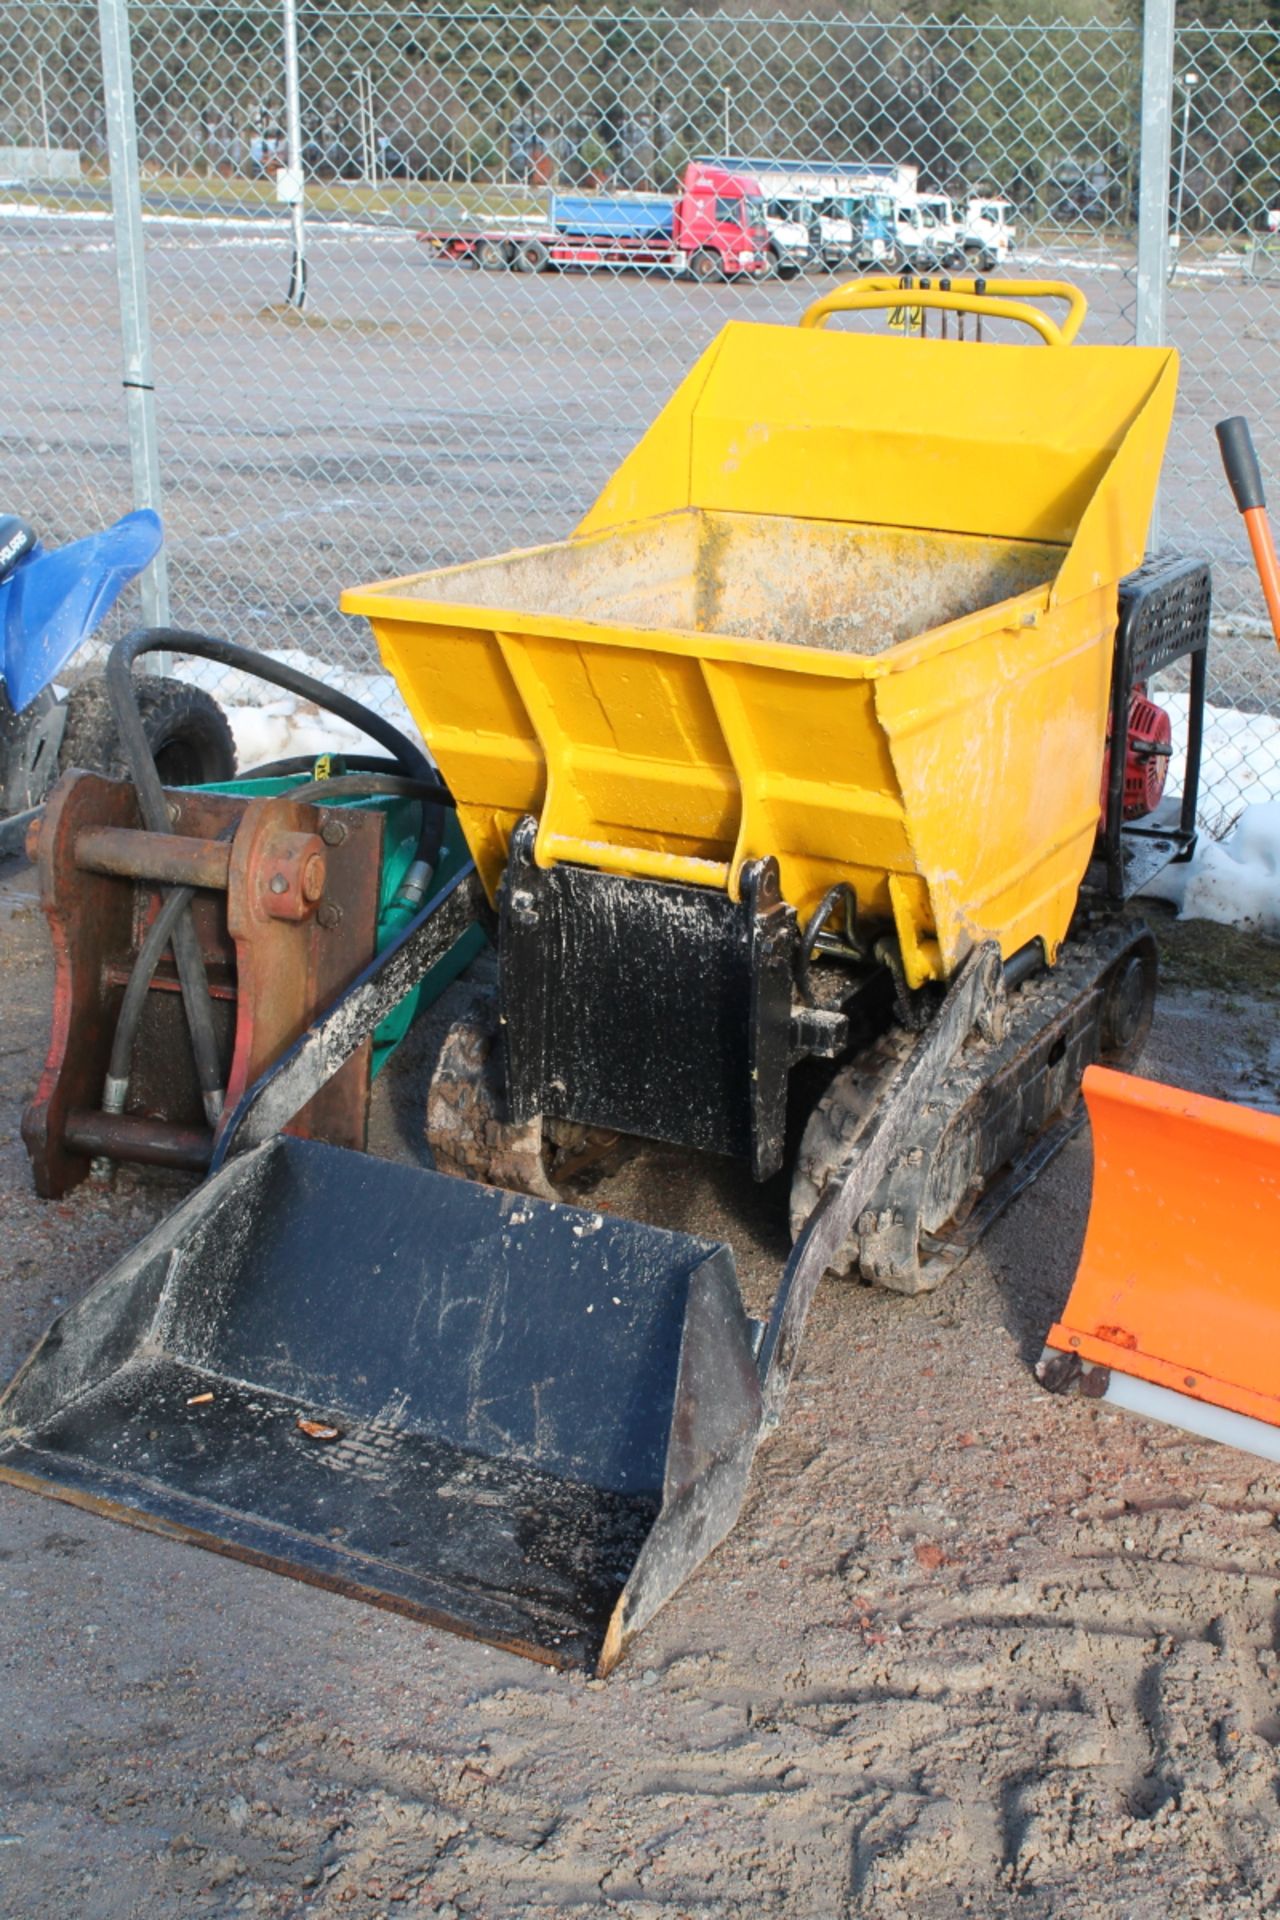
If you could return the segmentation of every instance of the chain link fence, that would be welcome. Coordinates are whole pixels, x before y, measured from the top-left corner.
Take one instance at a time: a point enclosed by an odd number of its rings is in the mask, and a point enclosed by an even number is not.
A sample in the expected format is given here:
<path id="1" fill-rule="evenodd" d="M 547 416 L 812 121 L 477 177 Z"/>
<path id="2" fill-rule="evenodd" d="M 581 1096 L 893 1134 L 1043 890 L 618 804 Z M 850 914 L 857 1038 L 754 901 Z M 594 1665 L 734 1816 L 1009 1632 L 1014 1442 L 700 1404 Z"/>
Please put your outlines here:
<path id="1" fill-rule="evenodd" d="M 1231 414 L 1248 416 L 1264 471 L 1280 486 L 1280 237 L 1270 220 L 1280 221 L 1280 35 L 1270 28 L 1180 29 L 1175 38 L 1171 219 L 1175 238 L 1167 296 L 1167 335 L 1183 356 L 1179 405 L 1165 469 L 1161 534 L 1167 544 L 1208 552 L 1214 563 L 1215 623 L 1207 746 L 1210 760 L 1206 797 L 1210 826 L 1225 825 L 1251 800 L 1280 797 L 1280 663 L 1243 530 L 1224 485 L 1212 424 Z"/>
<path id="2" fill-rule="evenodd" d="M 1075 279 L 1090 299 L 1089 340 L 1134 339 L 1141 40 L 1131 27 L 686 14 L 427 10 L 328 3 L 299 9 L 307 303 L 290 304 L 290 217 L 277 198 L 286 152 L 281 8 L 272 5 L 137 4 L 130 11 L 173 619 L 308 656 L 332 673 L 370 675 L 377 665 L 362 628 L 336 612 L 341 587 L 564 534 L 727 317 L 792 321 L 827 273 L 875 262 L 999 262 L 999 270 Z M 1249 413 L 1265 466 L 1278 476 L 1280 235 L 1267 222 L 1280 200 L 1280 34 L 1215 27 L 1177 36 L 1168 336 L 1183 352 L 1182 390 L 1161 503 L 1161 543 L 1213 554 L 1219 609 L 1206 803 L 1215 824 L 1280 787 L 1280 673 L 1212 439 L 1215 419 Z M 119 391 L 119 338 L 96 6 L 0 3 L 0 289 L 9 348 L 0 372 L 10 497 L 52 540 L 72 537 L 128 508 L 131 478 Z M 697 279 L 663 270 L 505 271 L 547 263 L 516 238 L 546 232 L 553 196 L 609 191 L 678 197 L 690 162 L 724 160 L 761 187 L 772 272 L 720 274 L 718 255 Z"/>

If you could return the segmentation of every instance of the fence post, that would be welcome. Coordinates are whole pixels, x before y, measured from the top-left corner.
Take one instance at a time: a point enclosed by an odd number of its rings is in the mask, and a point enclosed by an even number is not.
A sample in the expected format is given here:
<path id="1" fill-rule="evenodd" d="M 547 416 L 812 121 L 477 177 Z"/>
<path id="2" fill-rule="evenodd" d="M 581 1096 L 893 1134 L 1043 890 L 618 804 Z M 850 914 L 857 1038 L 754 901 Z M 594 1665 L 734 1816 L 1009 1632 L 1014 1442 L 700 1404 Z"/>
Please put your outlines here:
<path id="1" fill-rule="evenodd" d="M 1136 308 L 1136 340 L 1139 345 L 1164 345 L 1166 330 L 1166 300 L 1169 260 L 1169 223 L 1174 37 L 1174 0 L 1145 0 L 1143 18 Z"/>
<path id="2" fill-rule="evenodd" d="M 160 463 L 155 408 L 132 67 L 127 0 L 98 0 L 102 65 L 122 341 L 123 372 L 134 506 L 161 509 Z M 169 601 L 166 556 L 163 547 L 140 579 L 143 624 L 149 626 L 169 625 Z"/>
<path id="3" fill-rule="evenodd" d="M 1143 23 L 1135 336 L 1139 346 L 1157 346 L 1165 344 L 1169 253 L 1169 197 L 1170 191 L 1175 0 L 1144 0 Z M 1159 552 L 1161 542 L 1161 504 L 1158 490 L 1153 503 L 1147 538 L 1148 552 Z"/>

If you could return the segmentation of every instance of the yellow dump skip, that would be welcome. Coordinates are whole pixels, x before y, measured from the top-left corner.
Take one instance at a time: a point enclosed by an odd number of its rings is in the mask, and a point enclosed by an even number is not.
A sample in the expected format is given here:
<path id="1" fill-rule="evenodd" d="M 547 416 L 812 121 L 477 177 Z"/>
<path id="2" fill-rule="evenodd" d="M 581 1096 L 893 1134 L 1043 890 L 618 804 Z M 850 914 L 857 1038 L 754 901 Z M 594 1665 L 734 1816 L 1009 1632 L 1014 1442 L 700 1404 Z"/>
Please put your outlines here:
<path id="1" fill-rule="evenodd" d="M 804 915 L 838 879 L 854 885 L 862 911 L 896 927 L 912 984 L 947 975 L 974 939 L 995 937 L 1007 955 L 1038 936 L 1052 956 L 1065 933 L 1094 840 L 1119 578 L 1140 562 L 1175 386 L 1175 356 L 1162 350 L 957 344 L 730 323 L 699 361 L 568 541 L 346 592 L 343 610 L 369 616 L 385 659 L 458 801 L 461 821 L 491 894 L 498 884 L 512 827 L 525 812 L 540 816 L 537 858 L 735 889 L 744 861 L 776 855 L 785 897 Z"/>

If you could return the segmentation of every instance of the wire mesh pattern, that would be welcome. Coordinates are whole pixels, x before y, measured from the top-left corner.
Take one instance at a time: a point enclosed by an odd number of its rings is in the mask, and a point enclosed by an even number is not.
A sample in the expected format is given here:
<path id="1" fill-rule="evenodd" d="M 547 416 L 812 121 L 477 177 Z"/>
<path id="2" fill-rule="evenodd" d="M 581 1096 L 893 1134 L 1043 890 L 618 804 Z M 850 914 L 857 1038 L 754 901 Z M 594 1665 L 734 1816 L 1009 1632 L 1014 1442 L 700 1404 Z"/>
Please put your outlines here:
<path id="1" fill-rule="evenodd" d="M 374 664 L 365 632 L 335 610 L 341 587 L 563 535 L 726 317 L 793 321 L 830 271 L 852 273 L 870 245 L 875 197 L 917 188 L 916 215 L 880 210 L 881 260 L 930 266 L 999 260 L 999 271 L 1074 278 L 1090 297 L 1087 340 L 1133 339 L 1141 36 L 1129 27 L 704 14 L 476 11 L 326 4 L 299 7 L 307 303 L 289 304 L 289 212 L 276 198 L 286 148 L 280 6 L 136 4 L 130 11 L 173 618 L 348 669 Z M 1212 818 L 1280 788 L 1280 672 L 1212 439 L 1215 419 L 1249 413 L 1265 469 L 1280 477 L 1276 421 L 1280 237 L 1266 217 L 1280 202 L 1280 33 L 1215 27 L 1180 32 L 1176 52 L 1168 330 L 1185 363 L 1162 500 L 1161 543 L 1214 557 L 1218 614 L 1209 698 L 1225 710 L 1207 797 Z M 54 539 L 74 537 L 131 505 L 96 5 L 0 2 L 0 307 L 10 344 L 0 371 L 5 457 L 13 503 Z M 678 195 L 687 164 L 726 158 L 764 190 L 770 272 L 697 278 L 669 270 L 506 271 L 546 263 L 507 242 L 546 231 L 553 196 L 601 191 Z M 493 244 L 452 259 L 421 235 L 487 235 Z"/>
<path id="2" fill-rule="evenodd" d="M 1181 397 L 1166 467 L 1160 535 L 1168 545 L 1206 552 L 1213 561 L 1216 619 L 1211 657 L 1209 700 L 1220 713 L 1211 716 L 1205 743 L 1211 758 L 1209 821 L 1226 821 L 1249 801 L 1280 796 L 1280 667 L 1241 524 L 1225 495 L 1213 423 L 1231 414 L 1248 416 L 1264 473 L 1280 491 L 1280 333 L 1280 247 L 1280 180 L 1280 34 L 1269 28 L 1180 29 L 1175 42 L 1171 201 L 1171 255 L 1167 305 L 1168 337 L 1182 352 Z"/>

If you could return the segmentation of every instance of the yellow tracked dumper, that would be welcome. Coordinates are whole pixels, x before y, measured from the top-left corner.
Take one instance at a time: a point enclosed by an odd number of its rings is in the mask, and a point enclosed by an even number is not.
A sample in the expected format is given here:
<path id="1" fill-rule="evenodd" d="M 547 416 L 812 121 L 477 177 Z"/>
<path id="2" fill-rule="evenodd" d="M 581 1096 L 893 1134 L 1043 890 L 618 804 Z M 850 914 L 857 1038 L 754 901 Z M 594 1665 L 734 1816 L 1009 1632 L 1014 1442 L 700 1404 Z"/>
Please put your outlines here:
<path id="1" fill-rule="evenodd" d="M 449 790 L 474 861 L 355 992 L 393 998 L 470 914 L 496 938 L 499 986 L 447 1038 L 426 1103 L 436 1174 L 284 1137 L 277 1131 L 345 1057 L 340 1006 L 243 1102 L 208 1182 L 53 1330 L 0 1405 L 0 1474 L 558 1662 L 611 1667 L 635 1633 L 734 1523 L 758 1440 L 776 1420 L 817 1281 L 834 1269 L 910 1292 L 935 1285 L 1076 1124 L 1084 1067 L 1127 1060 L 1145 1035 L 1156 981 L 1152 938 L 1117 909 L 1149 873 L 1192 847 L 1210 583 L 1196 560 L 1142 565 L 1145 536 L 1174 398 L 1176 359 L 1168 350 L 1074 346 L 1084 301 L 1058 283 L 867 281 L 837 290 L 792 326 L 728 323 L 566 541 L 348 591 L 343 608 L 366 616 Z M 557 1179 L 618 1135 L 741 1158 L 762 1181 L 789 1167 L 794 1249 L 766 1324 L 745 1314 L 727 1248 L 562 1204 Z M 1171 734 L 1147 681 L 1183 654 L 1192 663 L 1188 773 L 1180 807 L 1162 792 Z M 926 338 L 850 329 L 844 317 L 909 307 Z M 1031 330 L 1025 344 L 990 338 L 1012 320 Z"/>

